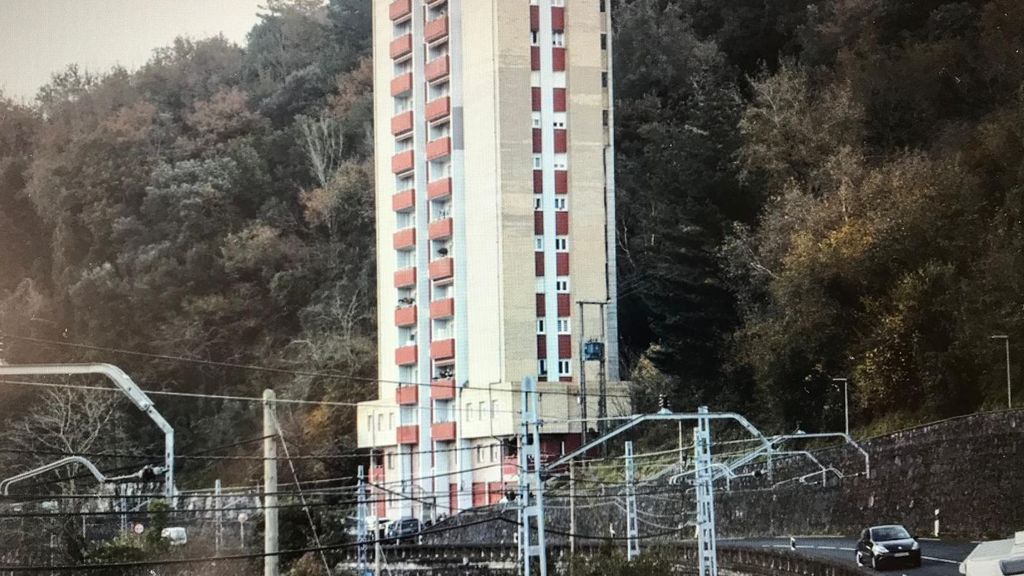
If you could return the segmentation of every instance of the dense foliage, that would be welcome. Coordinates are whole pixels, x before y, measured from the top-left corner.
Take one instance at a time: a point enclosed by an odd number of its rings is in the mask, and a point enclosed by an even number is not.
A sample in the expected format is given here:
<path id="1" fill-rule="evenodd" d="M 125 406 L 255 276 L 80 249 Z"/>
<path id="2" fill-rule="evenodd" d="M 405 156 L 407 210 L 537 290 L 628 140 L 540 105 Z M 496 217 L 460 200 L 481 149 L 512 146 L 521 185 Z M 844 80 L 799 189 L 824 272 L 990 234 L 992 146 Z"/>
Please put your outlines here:
<path id="1" fill-rule="evenodd" d="M 621 241 L 627 291 L 623 305 L 637 321 L 624 330 L 631 343 L 642 399 L 666 390 L 684 407 L 700 401 L 746 409 L 782 427 L 836 428 L 842 425 L 842 391 L 831 378 L 849 376 L 856 402 L 855 424 L 866 425 L 877 419 L 920 420 L 1006 404 L 1003 347 L 988 336 L 1008 333 L 1014 343 L 1024 336 L 1024 74 L 1024 8 L 1010 0 L 899 2 L 888 0 L 831 0 L 811 2 L 712 2 L 705 0 L 636 0 L 620 3 L 617 20 L 618 96 Z"/>

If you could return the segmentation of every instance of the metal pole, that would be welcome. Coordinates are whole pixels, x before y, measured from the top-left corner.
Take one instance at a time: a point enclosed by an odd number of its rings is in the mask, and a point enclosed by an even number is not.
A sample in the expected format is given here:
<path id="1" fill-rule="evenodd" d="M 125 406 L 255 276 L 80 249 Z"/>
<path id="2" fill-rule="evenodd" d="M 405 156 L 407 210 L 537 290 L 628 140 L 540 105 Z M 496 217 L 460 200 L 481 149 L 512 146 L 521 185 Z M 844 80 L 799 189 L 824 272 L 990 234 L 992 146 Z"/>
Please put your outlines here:
<path id="1" fill-rule="evenodd" d="M 626 518 L 627 526 L 627 560 L 631 561 L 640 555 L 637 515 L 637 508 L 634 459 L 633 454 L 633 445 L 631 441 L 626 441 L 625 446 Z"/>
<path id="2" fill-rule="evenodd" d="M 364 467 L 359 465 L 357 471 L 357 520 L 356 527 L 358 548 L 357 546 L 357 576 L 365 576 L 368 574 L 367 547 L 368 535 L 367 526 L 366 487 L 364 479 Z"/>
<path id="3" fill-rule="evenodd" d="M 575 462 L 570 462 L 569 467 L 569 476 L 570 480 L 569 493 L 570 519 L 570 532 L 569 536 L 570 552 L 571 556 L 574 556 L 576 551 L 576 522 L 575 499 Z"/>
<path id="4" fill-rule="evenodd" d="M 264 474 L 264 517 L 265 521 L 264 568 L 264 576 L 279 576 L 279 548 L 278 533 L 279 525 L 277 492 L 278 488 L 277 468 L 276 423 L 275 404 L 276 396 L 273 390 L 267 389 L 263 394 Z"/>
<path id="5" fill-rule="evenodd" d="M 1009 335 L 1005 339 L 1006 367 L 1007 393 L 1008 397 L 1008 408 L 1013 408 L 1012 399 L 1011 376 L 1010 349 Z"/>
<path id="6" fill-rule="evenodd" d="M 696 469 L 695 484 L 697 495 L 697 528 L 699 560 L 699 576 L 718 576 L 717 564 L 712 462 L 710 424 L 707 406 L 698 407 L 698 424 L 694 431 L 694 444 Z"/>
<path id="7" fill-rule="evenodd" d="M 607 394 L 606 375 L 607 349 L 605 319 L 605 303 L 599 303 L 599 309 L 601 316 L 601 339 L 604 345 L 599 367 L 599 395 L 598 414 L 599 420 L 598 425 L 601 436 L 607 432 L 608 427 L 607 412 Z M 605 455 L 607 455 L 607 444 L 603 445 Z"/>
<path id="8" fill-rule="evenodd" d="M 848 378 L 832 378 L 832 382 L 842 382 L 844 390 L 844 408 L 845 430 L 845 434 L 849 436 L 849 406 L 848 383 Z"/>
<path id="9" fill-rule="evenodd" d="M 519 545 L 523 576 L 531 576 L 531 563 L 533 556 L 538 558 L 540 576 L 547 576 L 546 545 L 544 519 L 543 482 L 541 478 L 542 465 L 540 450 L 540 428 L 538 395 L 535 383 L 531 377 L 523 378 L 521 390 L 520 478 Z M 536 526 L 536 544 L 531 544 L 532 530 Z M 531 505 L 531 494 L 536 503 Z"/>
<path id="10" fill-rule="evenodd" d="M 581 445 L 587 444 L 587 399 L 586 376 L 585 343 L 585 315 L 584 302 L 578 301 L 580 320 L 579 351 L 580 361 L 580 390 L 579 392 L 581 416 Z"/>
<path id="11" fill-rule="evenodd" d="M 215 498 L 216 520 L 215 543 L 215 551 L 219 553 L 223 545 L 223 510 L 221 494 L 222 496 L 222 484 L 219 478 L 215 480 Z"/>

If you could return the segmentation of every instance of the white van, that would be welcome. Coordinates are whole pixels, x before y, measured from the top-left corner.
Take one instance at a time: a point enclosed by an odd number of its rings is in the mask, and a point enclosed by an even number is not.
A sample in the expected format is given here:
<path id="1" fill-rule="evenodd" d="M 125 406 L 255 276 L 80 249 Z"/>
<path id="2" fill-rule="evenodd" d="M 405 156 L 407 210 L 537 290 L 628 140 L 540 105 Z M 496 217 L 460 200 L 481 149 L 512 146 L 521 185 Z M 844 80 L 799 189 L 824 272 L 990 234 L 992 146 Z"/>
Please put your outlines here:
<path id="1" fill-rule="evenodd" d="M 959 572 L 967 576 L 1001 576 L 1024 575 L 1024 531 L 1018 531 L 1014 538 L 980 543 L 960 565 Z"/>

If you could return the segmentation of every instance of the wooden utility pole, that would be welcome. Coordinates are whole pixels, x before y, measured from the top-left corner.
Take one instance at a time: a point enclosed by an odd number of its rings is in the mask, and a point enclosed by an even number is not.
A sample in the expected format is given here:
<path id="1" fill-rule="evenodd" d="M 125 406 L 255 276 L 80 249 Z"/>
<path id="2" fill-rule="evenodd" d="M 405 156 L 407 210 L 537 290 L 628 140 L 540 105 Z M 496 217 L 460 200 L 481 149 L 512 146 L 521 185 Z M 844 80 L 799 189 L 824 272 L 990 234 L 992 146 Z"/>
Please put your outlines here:
<path id="1" fill-rule="evenodd" d="M 263 395 L 264 499 L 265 538 L 264 553 L 264 576 L 279 576 L 279 544 L 278 501 L 277 492 L 278 488 L 277 465 L 275 394 L 273 390 L 267 389 Z"/>

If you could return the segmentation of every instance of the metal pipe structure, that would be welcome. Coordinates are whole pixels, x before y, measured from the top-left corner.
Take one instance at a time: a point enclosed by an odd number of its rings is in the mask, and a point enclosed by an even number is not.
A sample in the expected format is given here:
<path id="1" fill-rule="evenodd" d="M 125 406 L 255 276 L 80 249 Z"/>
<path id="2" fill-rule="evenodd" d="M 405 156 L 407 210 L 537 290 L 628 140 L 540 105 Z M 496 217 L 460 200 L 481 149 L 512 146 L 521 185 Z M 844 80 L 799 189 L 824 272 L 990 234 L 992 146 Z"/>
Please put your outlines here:
<path id="1" fill-rule="evenodd" d="M 134 405 L 151 419 L 163 433 L 165 438 L 164 468 L 165 496 L 171 503 L 172 507 L 176 507 L 176 492 L 174 484 L 174 430 L 156 409 L 152 400 L 119 368 L 111 364 L 99 363 L 90 364 L 50 364 L 28 365 L 0 365 L 0 376 L 79 375 L 102 375 L 106 377 L 131 400 Z"/>
<path id="2" fill-rule="evenodd" d="M 70 464 L 76 463 L 85 466 L 97 481 L 102 484 L 107 482 L 107 478 L 97 469 L 95 465 L 85 458 L 80 456 L 71 456 L 59 460 L 16 475 L 0 481 L 0 494 L 7 496 L 10 486 L 17 483 Z"/>

